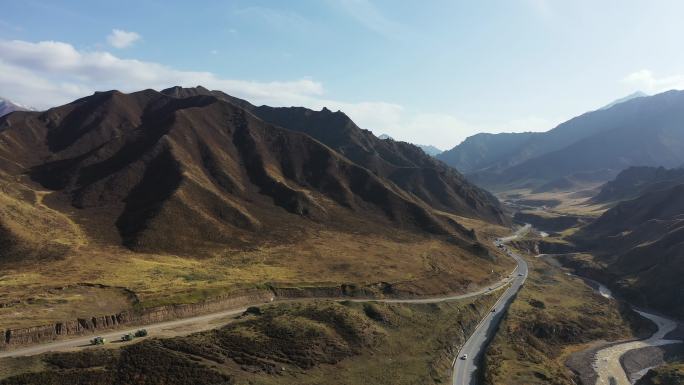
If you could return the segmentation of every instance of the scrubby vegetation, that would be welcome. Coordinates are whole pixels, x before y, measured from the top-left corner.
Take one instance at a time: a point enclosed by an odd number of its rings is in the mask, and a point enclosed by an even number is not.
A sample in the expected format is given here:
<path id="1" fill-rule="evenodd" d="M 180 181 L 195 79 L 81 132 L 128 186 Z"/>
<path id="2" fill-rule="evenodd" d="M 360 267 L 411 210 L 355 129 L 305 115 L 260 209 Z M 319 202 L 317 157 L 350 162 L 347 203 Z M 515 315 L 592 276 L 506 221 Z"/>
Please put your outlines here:
<path id="1" fill-rule="evenodd" d="M 562 270 L 542 260 L 536 259 L 530 261 L 531 269 L 529 278 L 509 310 L 485 356 L 484 383 L 490 385 L 543 384 L 574 385 L 573 374 L 563 365 L 567 355 L 589 341 L 598 340 L 612 340 L 631 336 L 634 328 L 622 313 L 615 303 L 597 294 L 578 278 L 566 275 Z"/>
<path id="2" fill-rule="evenodd" d="M 221 328 L 170 339 L 149 339 L 117 349 L 97 348 L 71 353 L 48 354 L 38 358 L 25 358 L 32 361 L 41 361 L 42 365 L 33 364 L 33 372 L 20 371 L 0 381 L 1 385 L 55 384 L 142 385 L 228 384 L 261 385 L 284 384 L 390 384 L 395 385 L 447 383 L 450 372 L 450 364 L 454 353 L 453 348 L 462 343 L 494 301 L 491 295 L 479 299 L 433 304 L 394 304 L 321 301 L 281 304 L 252 308 L 233 322 Z"/>
<path id="3" fill-rule="evenodd" d="M 112 366 L 118 359 L 118 350 L 91 349 L 91 350 L 82 351 L 70 353 L 55 353 L 47 355 L 43 360 L 47 363 L 59 369 L 81 369 Z"/>
<path id="4" fill-rule="evenodd" d="M 372 348 L 384 338 L 382 330 L 361 312 L 337 303 L 332 302 L 323 304 L 295 304 L 285 307 L 278 307 L 270 309 L 262 315 L 210 332 L 197 334 L 183 339 L 178 338 L 160 341 L 166 348 L 191 354 L 218 363 L 224 363 L 230 359 L 250 371 L 278 372 L 283 364 L 306 369 L 325 363 L 334 364 L 345 358 L 358 354 L 365 348 Z"/>

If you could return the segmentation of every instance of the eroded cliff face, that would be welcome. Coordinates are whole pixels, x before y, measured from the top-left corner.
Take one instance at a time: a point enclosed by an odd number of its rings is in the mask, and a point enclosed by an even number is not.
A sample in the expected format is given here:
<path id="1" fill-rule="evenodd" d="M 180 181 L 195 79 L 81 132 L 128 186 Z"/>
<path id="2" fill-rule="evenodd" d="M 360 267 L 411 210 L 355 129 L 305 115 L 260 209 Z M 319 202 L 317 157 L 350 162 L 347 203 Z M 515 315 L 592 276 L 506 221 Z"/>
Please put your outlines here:
<path id="1" fill-rule="evenodd" d="M 32 327 L 11 329 L 0 331 L 0 349 L 9 349 L 15 347 L 52 341 L 67 336 L 90 334 L 103 330 L 115 329 L 121 326 L 150 324 L 226 310 L 235 309 L 257 303 L 269 302 L 275 297 L 271 290 L 253 290 L 236 295 L 217 298 L 210 301 L 192 304 L 168 305 L 139 310 L 127 310 L 115 314 L 95 316 L 88 318 L 82 318 Z"/>
<path id="2" fill-rule="evenodd" d="M 392 297 L 403 298 L 412 297 L 411 293 L 396 290 L 391 284 L 379 283 L 366 286 L 359 286 L 351 284 L 344 284 L 337 286 L 287 287 L 272 287 L 268 289 L 252 290 L 229 296 L 218 297 L 201 303 L 189 304 L 168 305 L 138 310 L 126 310 L 114 314 L 93 316 L 89 318 L 81 318 L 31 327 L 0 330 L 0 350 L 10 349 L 16 347 L 47 342 L 68 336 L 93 334 L 103 330 L 110 330 L 133 325 L 146 325 L 178 319 L 228 310 L 237 309 L 252 305 L 270 302 L 277 299 L 324 298 L 373 298 Z"/>

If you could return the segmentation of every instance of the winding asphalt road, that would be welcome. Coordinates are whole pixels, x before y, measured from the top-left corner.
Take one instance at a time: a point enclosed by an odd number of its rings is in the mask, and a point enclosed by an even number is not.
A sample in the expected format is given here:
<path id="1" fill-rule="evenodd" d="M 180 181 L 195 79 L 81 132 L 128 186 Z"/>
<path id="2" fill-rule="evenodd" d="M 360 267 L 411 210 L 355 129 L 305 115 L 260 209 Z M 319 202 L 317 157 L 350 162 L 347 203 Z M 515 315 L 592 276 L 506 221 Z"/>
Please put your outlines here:
<path id="1" fill-rule="evenodd" d="M 247 307 L 238 309 L 234 309 L 193 317 L 146 325 L 139 325 L 134 328 L 104 332 L 97 335 L 111 341 L 118 341 L 122 335 L 132 333 L 141 328 L 146 328 L 152 337 L 171 329 L 184 328 L 188 330 L 178 336 L 208 329 L 208 324 L 217 322 L 223 319 L 243 313 Z M 514 287 L 519 280 L 517 274 L 522 271 L 520 266 L 525 266 L 524 271 L 526 276 L 527 269 L 524 261 L 519 257 L 512 255 L 518 262 L 518 266 L 510 276 L 506 276 L 498 282 L 487 286 L 475 291 L 459 295 L 452 295 L 432 298 L 410 299 L 371 299 L 349 298 L 301 298 L 289 300 L 278 300 L 273 296 L 270 302 L 290 302 L 306 300 L 321 300 L 326 299 L 338 301 L 398 303 L 416 304 L 425 303 L 433 303 L 465 299 L 493 292 L 504 287 L 512 281 Z M 62 351 L 71 351 L 90 347 L 90 342 L 94 335 L 83 336 L 67 339 L 61 339 L 47 343 L 3 351 L 0 351 L 0 358 L 36 355 L 49 352 Z M 511 289 L 509 288 L 501 298 L 507 297 Z M 516 235 L 511 238 L 503 238 L 503 241 L 513 239 Z M 265 303 L 256 303 L 251 306 L 263 305 Z M 219 324 L 212 327 L 221 326 Z"/>
<path id="2" fill-rule="evenodd" d="M 461 348 L 453 364 L 452 381 L 453 385 L 475 385 L 477 381 L 477 371 L 483 354 L 489 342 L 494 335 L 497 327 L 505 313 L 506 308 L 510 305 L 515 295 L 522 286 L 528 275 L 528 267 L 526 261 L 519 255 L 515 253 L 505 246 L 505 243 L 515 239 L 521 236 L 529 230 L 531 226 L 527 225 L 520 229 L 512 236 L 501 239 L 495 243 L 500 244 L 507 254 L 514 258 L 518 263 L 517 267 L 514 271 L 511 285 L 498 300 L 492 309 L 478 325 L 475 331 Z"/>

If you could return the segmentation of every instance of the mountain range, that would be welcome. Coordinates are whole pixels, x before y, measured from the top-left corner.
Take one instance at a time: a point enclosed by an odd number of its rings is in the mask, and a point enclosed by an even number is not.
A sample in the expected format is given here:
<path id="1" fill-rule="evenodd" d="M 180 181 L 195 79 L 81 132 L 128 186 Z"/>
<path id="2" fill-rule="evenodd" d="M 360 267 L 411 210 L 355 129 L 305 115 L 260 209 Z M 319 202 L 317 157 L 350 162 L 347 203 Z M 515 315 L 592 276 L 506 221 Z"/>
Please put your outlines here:
<path id="1" fill-rule="evenodd" d="M 636 198 L 646 192 L 665 189 L 680 184 L 684 184 L 684 169 L 680 168 L 672 169 L 666 169 L 662 167 L 644 167 L 631 167 L 623 171 L 613 180 L 608 182 L 602 186 L 598 194 L 592 198 L 592 202 L 597 203 L 606 203 L 617 202 Z"/>
<path id="2" fill-rule="evenodd" d="M 98 242 L 123 245 L 136 251 L 200 255 L 207 250 L 284 241 L 300 226 L 310 224 L 352 231 L 392 227 L 423 234 L 445 235 L 468 248 L 476 241 L 475 235 L 453 219 L 452 215 L 474 218 L 503 225 L 509 222 L 496 198 L 467 181 L 461 174 L 408 143 L 382 140 L 356 126 L 343 112 L 258 106 L 222 93 L 201 88 L 174 87 L 161 92 L 147 90 L 126 94 L 117 91 L 101 92 L 43 112 L 17 112 L 0 118 L 0 178 L 5 186 L 0 195 L 26 210 L 22 215 L 0 215 L 0 238 L 6 258 L 45 248 L 46 239 L 38 241 L 34 230 L 38 214 L 27 205 L 49 192 L 45 202 L 55 212 L 65 213 Z M 56 222 L 46 226 L 64 227 Z"/>
<path id="3" fill-rule="evenodd" d="M 610 180 L 622 170 L 631 166 L 649 166 L 678 167 L 684 163 L 684 131 L 681 126 L 684 121 L 684 91 L 669 91 L 652 96 L 631 97 L 625 101 L 586 113 L 561 124 L 548 132 L 509 134 L 479 134 L 469 138 L 454 148 L 439 155 L 438 158 L 464 172 L 473 182 L 494 190 L 521 188 L 530 188 L 538 191 L 568 188 L 584 183 L 600 183 Z"/>
<path id="4" fill-rule="evenodd" d="M 592 275 L 609 284 L 622 295 L 637 305 L 653 308 L 678 317 L 684 316 L 684 288 L 681 284 L 681 278 L 684 273 L 684 181 L 681 177 L 681 170 L 672 170 L 635 168 L 624 172 L 615 180 L 606 185 L 598 196 L 602 199 L 617 197 L 624 199 L 608 210 L 590 224 L 582 228 L 570 238 L 577 246 L 578 251 L 590 251 L 595 258 L 591 261 L 581 259 L 570 262 L 587 274 Z M 637 190 L 642 192 L 637 197 L 629 199 Z M 678 182 L 669 175 L 674 175 L 680 178 Z M 641 178 L 636 175 L 648 175 L 648 178 Z"/>

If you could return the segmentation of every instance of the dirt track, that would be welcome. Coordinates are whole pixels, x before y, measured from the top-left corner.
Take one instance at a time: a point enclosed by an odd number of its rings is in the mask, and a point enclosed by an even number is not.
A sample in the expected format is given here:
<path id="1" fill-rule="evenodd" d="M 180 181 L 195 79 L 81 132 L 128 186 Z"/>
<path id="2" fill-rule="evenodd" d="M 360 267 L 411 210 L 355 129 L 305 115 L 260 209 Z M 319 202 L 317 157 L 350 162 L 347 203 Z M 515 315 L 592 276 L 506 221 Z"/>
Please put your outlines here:
<path id="1" fill-rule="evenodd" d="M 119 342 L 121 336 L 143 328 L 147 329 L 151 336 L 158 337 L 167 337 L 185 335 L 218 327 L 229 322 L 236 316 L 244 312 L 247 306 L 236 309 L 232 309 L 204 315 L 164 322 L 105 332 L 98 335 L 110 341 L 116 342 L 116 346 L 121 346 L 125 342 Z M 26 356 L 58 351 L 71 351 L 85 348 L 90 346 L 90 340 L 96 335 L 80 336 L 80 337 L 54 341 L 49 343 L 30 346 L 0 352 L 0 358 Z M 422 303 L 433 303 L 471 298 L 498 290 L 506 286 L 513 279 L 507 276 L 495 284 L 465 294 L 419 299 L 365 299 L 343 298 L 329 298 L 329 300 L 360 302 L 376 302 L 417 304 Z M 322 300 L 327 298 L 303 298 L 278 301 L 275 297 L 271 297 L 271 302 L 282 302 Z M 252 306 L 260 306 L 266 303 L 256 303 Z"/>

